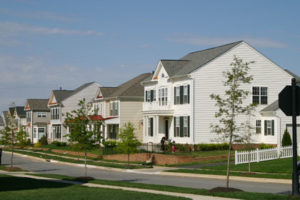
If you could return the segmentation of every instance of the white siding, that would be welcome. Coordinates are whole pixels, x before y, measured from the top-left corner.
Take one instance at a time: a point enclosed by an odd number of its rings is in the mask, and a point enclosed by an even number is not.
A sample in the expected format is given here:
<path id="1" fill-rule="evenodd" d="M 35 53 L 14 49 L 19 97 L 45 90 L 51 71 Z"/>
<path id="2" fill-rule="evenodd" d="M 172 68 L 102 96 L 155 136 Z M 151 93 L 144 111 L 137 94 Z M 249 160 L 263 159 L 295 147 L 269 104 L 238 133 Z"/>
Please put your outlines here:
<path id="1" fill-rule="evenodd" d="M 291 76 L 283 70 L 245 43 L 241 43 L 241 44 L 209 63 L 195 71 L 191 75 L 194 80 L 194 111 L 195 116 L 194 121 L 195 143 L 210 143 L 216 138 L 215 134 L 211 133 L 210 124 L 214 123 L 214 124 L 219 122 L 215 117 L 215 113 L 217 109 L 215 106 L 215 102 L 209 98 L 210 94 L 224 94 L 225 88 L 223 85 L 224 78 L 222 72 L 231 69 L 230 63 L 232 63 L 234 55 L 235 55 L 244 60 L 242 61 L 255 61 L 255 63 L 250 65 L 250 74 L 253 74 L 254 79 L 251 85 L 247 85 L 244 89 L 252 91 L 252 86 L 264 86 L 268 87 L 268 104 L 272 103 L 278 98 L 278 94 L 286 84 L 290 84 Z M 257 111 L 256 115 L 259 116 L 258 112 L 267 105 L 259 105 L 256 110 Z M 249 97 L 245 102 L 246 105 L 252 102 L 252 97 L 250 94 Z M 244 118 L 239 118 L 239 122 L 243 122 Z"/>

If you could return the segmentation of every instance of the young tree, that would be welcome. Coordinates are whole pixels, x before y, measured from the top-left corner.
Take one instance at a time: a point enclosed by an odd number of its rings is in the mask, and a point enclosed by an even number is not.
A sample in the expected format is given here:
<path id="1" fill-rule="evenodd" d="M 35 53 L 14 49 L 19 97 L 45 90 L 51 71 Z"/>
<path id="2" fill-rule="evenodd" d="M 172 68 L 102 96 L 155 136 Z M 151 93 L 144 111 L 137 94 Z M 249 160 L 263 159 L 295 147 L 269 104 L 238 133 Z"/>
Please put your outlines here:
<path id="1" fill-rule="evenodd" d="M 16 137 L 17 144 L 21 146 L 25 146 L 28 142 L 28 133 L 24 131 L 24 127 L 21 127 L 19 132 L 17 132 Z"/>
<path id="2" fill-rule="evenodd" d="M 249 105 L 244 106 L 243 101 L 246 99 L 250 92 L 241 88 L 242 85 L 249 84 L 253 79 L 252 75 L 248 75 L 249 65 L 255 62 L 243 62 L 243 60 L 235 56 L 234 57 L 233 62 L 229 65 L 233 67 L 229 70 L 224 72 L 223 73 L 225 80 L 223 84 L 226 88 L 224 96 L 217 94 L 210 94 L 211 99 L 215 100 L 218 110 L 215 114 L 215 117 L 219 119 L 219 123 L 211 125 L 211 130 L 224 138 L 222 139 L 227 140 L 229 145 L 227 161 L 226 183 L 226 187 L 229 188 L 229 181 L 230 163 L 231 151 L 233 142 L 237 139 L 240 139 L 239 132 L 243 125 L 242 124 L 238 124 L 237 119 L 238 116 L 246 113 L 251 106 Z"/>
<path id="3" fill-rule="evenodd" d="M 291 136 L 290 135 L 287 129 L 286 128 L 282 138 L 282 145 L 283 147 L 287 146 L 291 146 L 292 144 Z"/>
<path id="4" fill-rule="evenodd" d="M 1 133 L 1 143 L 4 145 L 10 146 L 11 150 L 11 156 L 10 163 L 10 167 L 13 168 L 13 164 L 14 164 L 13 160 L 14 154 L 14 148 L 16 141 L 15 135 L 15 131 L 14 131 L 16 128 L 15 121 L 13 117 L 8 117 L 8 124 L 5 128 Z"/>
<path id="5" fill-rule="evenodd" d="M 85 151 L 84 152 L 85 158 L 85 167 L 84 172 L 85 178 L 87 175 L 87 166 L 86 168 L 87 160 L 87 151 L 92 148 L 93 148 L 99 138 L 101 134 L 100 129 L 91 129 L 89 125 L 93 124 L 99 128 L 102 123 L 102 121 L 93 120 L 89 117 L 88 112 L 87 104 L 85 103 L 85 99 L 82 100 L 80 100 L 78 104 L 79 108 L 76 110 L 71 111 L 71 113 L 66 113 L 66 115 L 65 124 L 69 127 L 69 131 L 70 133 L 66 136 L 69 138 L 69 142 L 73 144 L 74 148 Z"/>
<path id="6" fill-rule="evenodd" d="M 121 152 L 126 153 L 128 156 L 128 165 L 129 167 L 130 155 L 131 154 L 137 152 L 137 147 L 141 145 L 141 144 L 136 137 L 134 132 L 135 130 L 135 129 L 132 123 L 128 122 L 130 123 L 125 124 L 123 128 L 121 128 L 119 136 L 120 142 L 118 142 L 117 146 L 117 150 Z"/>

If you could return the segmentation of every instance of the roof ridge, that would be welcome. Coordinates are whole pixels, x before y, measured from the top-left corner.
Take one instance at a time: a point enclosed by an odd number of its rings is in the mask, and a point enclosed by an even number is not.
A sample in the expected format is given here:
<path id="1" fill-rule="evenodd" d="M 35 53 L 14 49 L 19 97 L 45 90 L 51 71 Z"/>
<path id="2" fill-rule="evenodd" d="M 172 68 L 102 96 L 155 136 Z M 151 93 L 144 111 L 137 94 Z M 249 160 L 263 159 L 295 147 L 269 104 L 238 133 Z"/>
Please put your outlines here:
<path id="1" fill-rule="evenodd" d="M 241 41 L 238 41 L 226 44 L 218 46 L 205 49 L 201 50 L 188 53 L 187 55 L 201 52 L 210 50 L 222 47 L 226 47 L 224 46 L 235 44 L 235 43 L 238 44 L 242 42 L 244 42 L 244 40 L 239 40 Z"/>

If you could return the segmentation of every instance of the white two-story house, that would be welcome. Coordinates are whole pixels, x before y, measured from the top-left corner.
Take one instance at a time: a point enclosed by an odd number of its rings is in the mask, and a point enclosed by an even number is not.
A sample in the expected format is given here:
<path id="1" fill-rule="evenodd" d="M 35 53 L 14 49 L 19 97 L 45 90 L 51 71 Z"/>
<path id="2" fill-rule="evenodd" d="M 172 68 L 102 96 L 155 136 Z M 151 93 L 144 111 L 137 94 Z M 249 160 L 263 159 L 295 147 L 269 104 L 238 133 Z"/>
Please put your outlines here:
<path id="1" fill-rule="evenodd" d="M 94 97 L 100 86 L 97 82 L 91 82 L 82 85 L 74 90 L 53 90 L 50 95 L 48 103 L 48 107 L 50 110 L 51 116 L 50 123 L 48 127 L 49 132 L 48 137 L 48 141 L 58 141 L 67 142 L 68 138 L 64 137 L 69 133 L 68 128 L 65 124 L 66 113 L 72 113 L 70 112 L 79 108 L 78 104 L 80 100 L 85 99 L 86 103 L 92 102 Z"/>
<path id="2" fill-rule="evenodd" d="M 224 80 L 223 72 L 231 69 L 230 65 L 233 61 L 234 55 L 246 62 L 254 61 L 255 63 L 250 65 L 249 74 L 253 75 L 253 80 L 251 84 L 247 85 L 243 85 L 243 89 L 250 91 L 251 95 L 244 101 L 245 104 L 256 103 L 257 105 L 254 115 L 250 120 L 251 124 L 256 128 L 256 135 L 253 137 L 254 143 L 263 143 L 276 144 L 280 145 L 282 136 L 285 130 L 291 123 L 291 118 L 281 114 L 277 115 L 273 110 L 279 110 L 275 103 L 278 99 L 278 94 L 285 86 L 291 84 L 291 79 L 295 76 L 277 65 L 244 41 L 240 41 L 229 44 L 196 52 L 190 53 L 178 60 L 160 60 L 151 79 L 143 82 L 145 99 L 143 106 L 143 120 L 144 128 L 143 143 L 152 142 L 159 143 L 162 137 L 176 142 L 185 144 L 210 143 L 215 142 L 218 137 L 210 128 L 211 125 L 218 123 L 218 119 L 214 117 L 218 109 L 215 105 L 215 101 L 210 98 L 210 94 L 215 94 L 224 95 L 225 88 L 223 84 Z M 247 121 L 247 116 L 238 116 L 238 123 Z"/>

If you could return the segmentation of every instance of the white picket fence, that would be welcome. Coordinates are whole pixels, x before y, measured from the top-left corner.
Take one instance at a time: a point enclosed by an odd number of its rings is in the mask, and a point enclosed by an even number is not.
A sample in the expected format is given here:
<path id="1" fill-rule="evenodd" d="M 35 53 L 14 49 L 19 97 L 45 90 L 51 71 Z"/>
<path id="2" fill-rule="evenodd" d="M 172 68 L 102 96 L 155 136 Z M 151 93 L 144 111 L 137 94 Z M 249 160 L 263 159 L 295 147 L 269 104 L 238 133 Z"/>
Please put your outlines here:
<path id="1" fill-rule="evenodd" d="M 282 158 L 292 157 L 293 152 L 292 151 L 292 146 L 286 146 L 288 147 L 284 147 L 265 149 L 259 149 L 248 151 L 235 151 L 235 162 L 236 166 L 238 164 L 248 163 L 249 161 L 248 157 L 250 157 L 250 162 L 257 162 L 271 160 Z M 298 156 L 299 154 L 299 147 L 298 149 Z"/>

